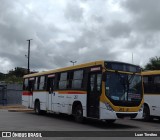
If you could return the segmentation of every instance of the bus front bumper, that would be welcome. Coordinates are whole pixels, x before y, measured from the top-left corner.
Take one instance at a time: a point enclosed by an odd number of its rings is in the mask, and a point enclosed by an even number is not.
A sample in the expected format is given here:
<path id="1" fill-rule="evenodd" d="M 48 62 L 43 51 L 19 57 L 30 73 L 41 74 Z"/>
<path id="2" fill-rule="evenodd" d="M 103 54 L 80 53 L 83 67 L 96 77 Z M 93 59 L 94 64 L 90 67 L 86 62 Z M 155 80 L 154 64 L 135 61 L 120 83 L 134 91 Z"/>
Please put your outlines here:
<path id="1" fill-rule="evenodd" d="M 101 114 L 100 117 L 101 120 L 116 119 L 121 119 L 125 118 L 134 119 L 142 119 L 143 115 L 143 111 L 133 112 L 118 112 L 112 111 L 105 109 L 101 109 L 100 114 Z"/>

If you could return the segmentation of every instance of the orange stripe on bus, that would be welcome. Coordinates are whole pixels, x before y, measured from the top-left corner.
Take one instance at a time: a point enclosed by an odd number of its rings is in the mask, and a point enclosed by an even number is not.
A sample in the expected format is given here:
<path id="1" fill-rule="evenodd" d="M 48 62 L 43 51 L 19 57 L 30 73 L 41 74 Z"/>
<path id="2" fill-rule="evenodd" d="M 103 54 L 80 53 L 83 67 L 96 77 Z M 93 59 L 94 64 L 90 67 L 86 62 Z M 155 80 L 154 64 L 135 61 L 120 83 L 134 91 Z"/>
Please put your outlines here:
<path id="1" fill-rule="evenodd" d="M 61 91 L 57 93 L 61 94 L 87 94 L 87 92 L 83 91 Z"/>
<path id="2" fill-rule="evenodd" d="M 87 94 L 87 92 L 85 91 L 52 91 L 54 92 L 58 92 L 58 94 Z M 32 93 L 37 93 L 35 94 L 40 93 L 49 93 L 46 91 L 41 92 L 43 91 L 32 91 L 34 92 L 27 91 L 23 91 L 22 95 L 26 96 L 30 96 L 34 94 Z"/>
<path id="3" fill-rule="evenodd" d="M 24 96 L 32 96 L 34 94 L 31 92 L 25 91 L 21 94 Z"/>

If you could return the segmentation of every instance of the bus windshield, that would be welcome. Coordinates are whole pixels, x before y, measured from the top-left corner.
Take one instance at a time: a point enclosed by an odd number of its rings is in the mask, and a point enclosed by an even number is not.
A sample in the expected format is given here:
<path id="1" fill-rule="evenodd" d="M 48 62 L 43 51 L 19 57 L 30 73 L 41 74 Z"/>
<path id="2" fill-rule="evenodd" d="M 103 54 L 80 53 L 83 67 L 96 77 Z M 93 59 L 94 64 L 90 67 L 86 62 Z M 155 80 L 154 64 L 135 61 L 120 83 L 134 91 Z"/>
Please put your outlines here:
<path id="1" fill-rule="evenodd" d="M 107 72 L 106 79 L 106 96 L 113 101 L 119 101 L 128 102 L 141 101 L 142 97 L 142 80 L 140 75 L 132 74 L 128 74 L 116 72 Z"/>

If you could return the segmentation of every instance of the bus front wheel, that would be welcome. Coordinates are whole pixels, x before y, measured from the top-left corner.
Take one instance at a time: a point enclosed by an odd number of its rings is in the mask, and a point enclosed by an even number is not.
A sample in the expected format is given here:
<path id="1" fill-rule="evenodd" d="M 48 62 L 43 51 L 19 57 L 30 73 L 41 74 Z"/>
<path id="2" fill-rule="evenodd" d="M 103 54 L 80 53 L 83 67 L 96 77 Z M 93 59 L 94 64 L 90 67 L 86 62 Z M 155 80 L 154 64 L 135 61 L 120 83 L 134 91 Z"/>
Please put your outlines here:
<path id="1" fill-rule="evenodd" d="M 150 111 L 148 106 L 146 105 L 145 104 L 143 111 L 143 117 L 144 121 L 150 121 L 151 117 L 150 116 Z"/>
<path id="2" fill-rule="evenodd" d="M 40 102 L 38 101 L 36 101 L 35 106 L 35 108 L 34 109 L 36 114 L 39 115 L 41 114 L 40 106 Z"/>

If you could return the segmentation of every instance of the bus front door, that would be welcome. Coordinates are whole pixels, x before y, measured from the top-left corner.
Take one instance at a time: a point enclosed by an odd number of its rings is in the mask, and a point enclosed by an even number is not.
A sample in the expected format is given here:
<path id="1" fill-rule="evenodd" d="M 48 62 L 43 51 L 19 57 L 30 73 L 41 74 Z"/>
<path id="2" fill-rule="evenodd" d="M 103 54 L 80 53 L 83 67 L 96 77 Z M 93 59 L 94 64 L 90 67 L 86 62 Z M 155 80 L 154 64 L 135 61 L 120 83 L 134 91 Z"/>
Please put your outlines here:
<path id="1" fill-rule="evenodd" d="M 49 111 L 53 111 L 54 95 L 54 77 L 50 77 L 52 78 L 48 78 L 47 81 L 48 85 L 47 86 L 48 95 L 47 93 L 48 96 L 47 97 L 47 107 Z"/>
<path id="2" fill-rule="evenodd" d="M 87 101 L 87 117 L 95 118 L 99 118 L 99 109 L 100 103 L 101 87 L 101 75 L 102 77 L 101 73 L 90 73 L 89 78 L 88 88 Z"/>

